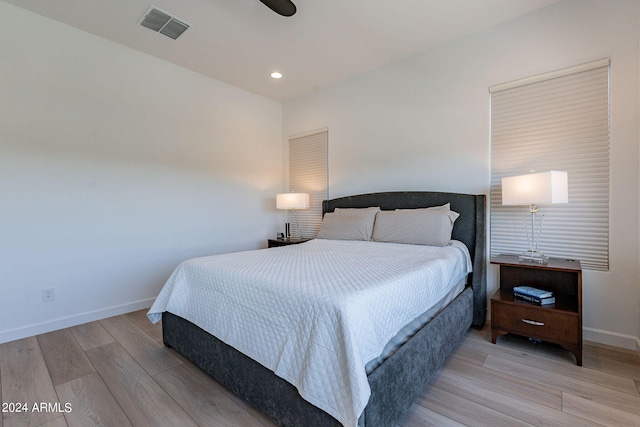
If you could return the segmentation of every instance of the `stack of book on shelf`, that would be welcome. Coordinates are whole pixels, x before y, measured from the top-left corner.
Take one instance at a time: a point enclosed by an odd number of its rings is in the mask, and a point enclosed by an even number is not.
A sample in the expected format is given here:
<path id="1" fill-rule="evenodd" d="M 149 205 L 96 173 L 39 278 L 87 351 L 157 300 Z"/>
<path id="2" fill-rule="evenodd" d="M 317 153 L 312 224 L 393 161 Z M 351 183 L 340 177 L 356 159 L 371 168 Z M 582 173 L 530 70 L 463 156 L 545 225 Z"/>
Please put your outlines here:
<path id="1" fill-rule="evenodd" d="M 528 286 L 517 286 L 513 288 L 514 299 L 528 302 L 533 304 L 540 305 L 547 305 L 555 303 L 555 298 L 553 292 L 535 288 Z"/>

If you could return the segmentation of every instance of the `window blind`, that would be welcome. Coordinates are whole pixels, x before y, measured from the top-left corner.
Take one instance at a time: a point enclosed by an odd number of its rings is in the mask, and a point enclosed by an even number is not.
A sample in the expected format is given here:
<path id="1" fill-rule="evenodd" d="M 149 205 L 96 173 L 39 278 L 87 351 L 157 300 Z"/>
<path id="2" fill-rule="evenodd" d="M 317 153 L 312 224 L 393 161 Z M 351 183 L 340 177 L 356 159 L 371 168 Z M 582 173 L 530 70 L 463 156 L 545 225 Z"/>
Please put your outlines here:
<path id="1" fill-rule="evenodd" d="M 501 178 L 524 174 L 532 170 L 539 172 L 559 170 L 568 172 L 569 204 L 539 205 L 536 227 L 543 221 L 543 227 L 537 248 L 549 256 L 581 260 L 583 268 L 608 271 L 609 213 L 609 60 L 606 59 L 490 88 L 491 108 L 491 216 L 490 255 L 521 253 L 528 248 L 525 223 L 530 233 L 530 214 L 527 206 L 502 206 Z"/>
<path id="2" fill-rule="evenodd" d="M 289 191 L 309 193 L 309 208 L 305 210 L 299 210 L 289 213 L 288 221 L 294 223 L 297 217 L 302 236 L 306 238 L 312 238 L 316 236 L 322 221 L 322 201 L 328 198 L 328 130 L 325 129 L 305 134 L 291 137 L 289 141 Z"/>

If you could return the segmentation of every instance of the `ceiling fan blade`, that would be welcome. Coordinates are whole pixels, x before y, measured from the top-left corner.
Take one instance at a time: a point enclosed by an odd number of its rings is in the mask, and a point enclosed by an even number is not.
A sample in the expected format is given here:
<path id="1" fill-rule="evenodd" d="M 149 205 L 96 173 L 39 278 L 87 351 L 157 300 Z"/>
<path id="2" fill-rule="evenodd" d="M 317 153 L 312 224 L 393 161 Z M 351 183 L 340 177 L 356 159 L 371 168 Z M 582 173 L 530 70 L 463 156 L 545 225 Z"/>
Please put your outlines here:
<path id="1" fill-rule="evenodd" d="M 297 9 L 295 5 L 292 1 L 288 0 L 259 0 L 264 4 L 272 10 L 277 13 L 283 16 L 291 16 L 295 14 Z"/>

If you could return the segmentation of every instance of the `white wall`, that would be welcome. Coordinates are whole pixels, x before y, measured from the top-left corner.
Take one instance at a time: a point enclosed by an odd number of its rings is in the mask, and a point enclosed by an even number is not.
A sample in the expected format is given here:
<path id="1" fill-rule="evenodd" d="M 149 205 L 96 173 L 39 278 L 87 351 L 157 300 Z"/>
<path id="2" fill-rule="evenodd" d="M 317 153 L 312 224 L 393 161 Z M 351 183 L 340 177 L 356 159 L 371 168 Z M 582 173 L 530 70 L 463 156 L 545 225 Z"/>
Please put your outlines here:
<path id="1" fill-rule="evenodd" d="M 488 194 L 490 169 L 489 86 L 607 57 L 611 57 L 611 132 L 610 271 L 605 273 L 586 271 L 584 275 L 584 315 L 585 339 L 631 348 L 640 348 L 638 240 L 628 236 L 638 236 L 639 100 L 639 2 L 635 0 L 569 0 L 382 68 L 285 105 L 283 112 L 285 136 L 323 127 L 329 128 L 329 155 L 330 197 L 373 191 L 400 190 L 434 190 Z M 490 295 L 497 286 L 493 265 L 489 275 Z"/>
<path id="2" fill-rule="evenodd" d="M 0 342 L 6 341 L 149 306 L 173 268 L 184 259 L 195 256 L 263 247 L 280 226 L 281 216 L 275 209 L 275 193 L 282 191 L 282 105 L 0 2 L 0 247 Z M 41 289 L 55 287 L 55 301 L 42 303 Z"/>

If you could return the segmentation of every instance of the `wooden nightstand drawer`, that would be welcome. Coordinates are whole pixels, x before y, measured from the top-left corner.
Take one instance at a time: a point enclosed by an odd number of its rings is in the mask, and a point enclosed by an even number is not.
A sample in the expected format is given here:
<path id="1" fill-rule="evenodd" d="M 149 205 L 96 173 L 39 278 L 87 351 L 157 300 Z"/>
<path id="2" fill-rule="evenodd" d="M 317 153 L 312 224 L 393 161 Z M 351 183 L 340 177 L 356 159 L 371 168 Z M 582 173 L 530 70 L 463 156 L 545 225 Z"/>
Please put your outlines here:
<path id="1" fill-rule="evenodd" d="M 530 306 L 516 303 L 510 304 L 492 300 L 492 328 L 508 331 L 519 335 L 536 338 L 547 341 L 570 345 L 579 345 L 579 317 L 574 314 L 555 311 L 542 307 Z"/>

